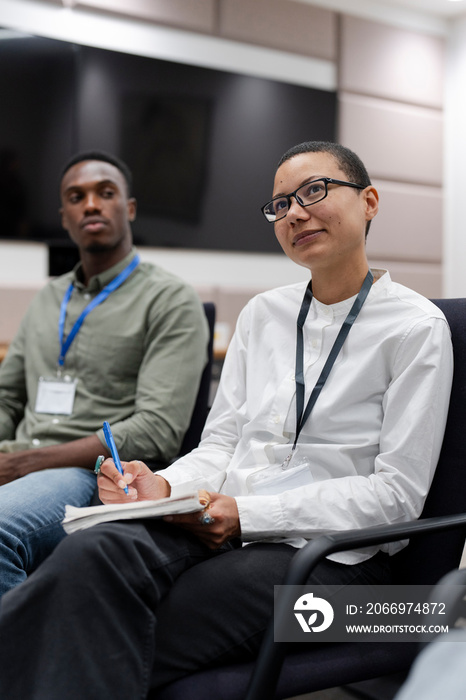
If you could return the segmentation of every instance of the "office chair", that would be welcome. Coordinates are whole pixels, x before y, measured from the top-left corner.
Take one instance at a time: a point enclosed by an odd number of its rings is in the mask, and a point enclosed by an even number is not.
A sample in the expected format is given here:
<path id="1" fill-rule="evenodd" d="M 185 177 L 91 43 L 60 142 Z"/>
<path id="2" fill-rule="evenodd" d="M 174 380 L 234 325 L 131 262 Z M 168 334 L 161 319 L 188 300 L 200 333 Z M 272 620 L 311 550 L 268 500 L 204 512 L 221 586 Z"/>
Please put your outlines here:
<path id="1" fill-rule="evenodd" d="M 466 443 L 464 439 L 466 424 L 466 299 L 433 300 L 444 313 L 451 327 L 455 366 L 449 411 L 443 444 L 435 476 L 420 521 L 379 526 L 319 537 L 311 541 L 296 554 L 291 563 L 285 584 L 303 584 L 320 559 L 334 552 L 410 538 L 408 546 L 392 558 L 394 584 L 434 584 L 449 571 L 458 567 L 463 549 L 466 530 Z M 224 700 L 277 700 L 407 670 L 419 651 L 417 643 L 328 643 L 323 645 L 301 644 L 286 656 L 286 644 L 273 642 L 273 619 L 263 641 L 257 661 L 205 670 L 174 682 L 157 692 L 157 700 L 203 700 L 207 697 Z M 283 596 L 281 608 L 276 609 L 276 622 L 289 609 Z"/>

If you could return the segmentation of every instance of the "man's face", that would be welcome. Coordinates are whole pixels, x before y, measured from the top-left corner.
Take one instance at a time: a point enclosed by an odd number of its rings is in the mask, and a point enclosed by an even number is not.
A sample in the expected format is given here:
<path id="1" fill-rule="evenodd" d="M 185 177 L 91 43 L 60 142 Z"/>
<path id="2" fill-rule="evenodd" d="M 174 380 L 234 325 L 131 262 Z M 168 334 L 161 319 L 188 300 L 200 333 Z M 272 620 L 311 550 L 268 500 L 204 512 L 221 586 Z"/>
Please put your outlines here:
<path id="1" fill-rule="evenodd" d="M 126 182 L 122 173 L 114 166 L 108 162 L 91 160 L 77 163 L 66 172 L 62 180 L 60 191 L 62 206 L 60 211 L 63 226 L 80 249 L 89 252 L 99 252 L 128 246 L 132 241 L 130 222 L 134 220 L 136 211 L 135 199 L 128 198 Z"/>
<path id="2" fill-rule="evenodd" d="M 308 207 L 301 207 L 293 197 L 290 208 L 286 216 L 274 224 L 275 234 L 286 255 L 296 263 L 315 271 L 341 265 L 349 265 L 359 263 L 365 258 L 365 232 L 366 222 L 374 217 L 377 212 L 377 194 L 373 186 L 360 191 L 354 188 L 328 184 L 328 197 Z M 299 154 L 282 164 L 277 171 L 274 182 L 273 197 L 282 194 L 288 194 L 307 182 L 323 177 L 328 177 L 348 181 L 347 177 L 331 154 L 324 152 Z"/>

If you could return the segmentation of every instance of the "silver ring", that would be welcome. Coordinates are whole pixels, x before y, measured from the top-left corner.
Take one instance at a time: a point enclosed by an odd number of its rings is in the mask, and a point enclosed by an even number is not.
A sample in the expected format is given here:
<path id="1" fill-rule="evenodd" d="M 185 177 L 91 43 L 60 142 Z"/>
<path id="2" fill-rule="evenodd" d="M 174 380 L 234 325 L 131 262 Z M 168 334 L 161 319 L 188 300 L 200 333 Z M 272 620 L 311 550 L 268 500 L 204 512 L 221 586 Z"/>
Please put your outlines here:
<path id="1" fill-rule="evenodd" d="M 199 520 L 202 525 L 209 525 L 215 522 L 215 518 L 212 517 L 209 513 L 205 512 L 200 516 Z"/>
<path id="2" fill-rule="evenodd" d="M 101 470 L 101 467 L 104 461 L 105 461 L 105 457 L 103 455 L 99 455 L 96 460 L 95 466 L 94 469 L 94 473 L 97 475 L 99 475 Z"/>

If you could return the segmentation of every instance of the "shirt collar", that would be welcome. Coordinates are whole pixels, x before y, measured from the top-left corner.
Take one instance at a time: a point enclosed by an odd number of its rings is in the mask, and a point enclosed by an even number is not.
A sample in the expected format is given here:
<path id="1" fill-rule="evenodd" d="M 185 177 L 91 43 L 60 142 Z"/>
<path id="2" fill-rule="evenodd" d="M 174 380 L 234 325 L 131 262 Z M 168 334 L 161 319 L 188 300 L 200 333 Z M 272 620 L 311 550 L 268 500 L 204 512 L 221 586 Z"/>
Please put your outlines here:
<path id="1" fill-rule="evenodd" d="M 82 291 L 85 290 L 88 292 L 98 292 L 108 284 L 121 272 L 126 268 L 136 255 L 137 251 L 135 247 L 132 247 L 130 253 L 118 263 L 99 274 L 91 277 L 86 288 L 82 280 L 82 263 L 80 262 L 74 267 L 72 273 L 73 275 L 72 280 L 75 288 Z"/>

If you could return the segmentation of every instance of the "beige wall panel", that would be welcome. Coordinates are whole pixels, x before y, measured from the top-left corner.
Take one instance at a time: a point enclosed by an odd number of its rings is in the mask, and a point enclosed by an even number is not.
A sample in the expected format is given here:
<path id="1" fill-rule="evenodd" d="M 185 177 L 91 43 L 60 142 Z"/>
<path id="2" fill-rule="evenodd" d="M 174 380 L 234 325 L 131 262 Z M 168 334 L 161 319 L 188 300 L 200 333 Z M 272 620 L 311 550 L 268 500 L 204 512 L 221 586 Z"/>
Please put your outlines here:
<path id="1" fill-rule="evenodd" d="M 265 290 L 262 288 L 250 287 L 252 288 L 219 287 L 217 299 L 218 301 L 218 312 L 217 317 L 220 322 L 229 324 L 230 335 L 234 332 L 238 315 L 251 298 Z"/>
<path id="2" fill-rule="evenodd" d="M 158 23 L 167 24 L 187 29 L 210 33 L 214 31 L 216 12 L 216 0 L 77 0 L 74 5 L 79 6 L 100 9 Z"/>
<path id="3" fill-rule="evenodd" d="M 367 241 L 367 253 L 374 258 L 384 258 L 395 260 L 433 262 L 441 263 L 442 257 L 442 216 L 443 194 L 440 188 L 373 180 L 374 184 L 378 189 L 380 196 L 379 212 L 372 225 Z"/>
<path id="4" fill-rule="evenodd" d="M 389 270 L 392 280 L 408 287 L 429 298 L 442 298 L 442 266 L 439 264 L 423 264 L 396 262 L 378 259 L 369 258 L 369 263 L 372 268 L 380 268 Z"/>
<path id="5" fill-rule="evenodd" d="M 227 38 L 334 61 L 337 53 L 337 13 L 302 3 L 279 0 L 220 0 L 219 23 L 219 34 Z"/>
<path id="6" fill-rule="evenodd" d="M 414 32 L 354 17 L 342 16 L 341 32 L 340 73 L 340 88 L 344 90 L 432 107 L 442 107 L 443 100 L 445 59 L 445 48 L 443 38 Z"/>
<path id="7" fill-rule="evenodd" d="M 405 105 L 385 100 L 342 93 L 339 98 L 339 139 L 341 143 L 355 151 L 364 161 L 372 178 L 376 178 L 438 186 L 442 185 L 443 125 L 442 112 L 432 109 Z"/>
<path id="8" fill-rule="evenodd" d="M 218 304 L 218 288 L 214 286 L 204 285 L 206 286 L 196 285 L 195 289 L 202 302 L 213 302 L 217 308 Z"/>

